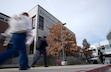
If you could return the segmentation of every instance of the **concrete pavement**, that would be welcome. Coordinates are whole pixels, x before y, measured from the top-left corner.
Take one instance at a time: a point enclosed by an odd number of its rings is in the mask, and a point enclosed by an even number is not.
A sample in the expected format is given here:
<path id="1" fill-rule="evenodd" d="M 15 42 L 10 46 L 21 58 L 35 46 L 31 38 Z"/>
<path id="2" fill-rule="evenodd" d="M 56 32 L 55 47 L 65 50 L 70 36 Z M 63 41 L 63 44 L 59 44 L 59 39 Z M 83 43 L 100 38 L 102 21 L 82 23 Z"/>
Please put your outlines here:
<path id="1" fill-rule="evenodd" d="M 0 69 L 0 72 L 107 72 L 107 71 L 110 67 L 110 65 L 96 64 L 92 64 L 94 65 L 74 65 L 60 66 L 56 66 L 42 67 L 38 67 L 32 68 L 28 70 L 18 70 L 18 68 L 2 69 Z"/>

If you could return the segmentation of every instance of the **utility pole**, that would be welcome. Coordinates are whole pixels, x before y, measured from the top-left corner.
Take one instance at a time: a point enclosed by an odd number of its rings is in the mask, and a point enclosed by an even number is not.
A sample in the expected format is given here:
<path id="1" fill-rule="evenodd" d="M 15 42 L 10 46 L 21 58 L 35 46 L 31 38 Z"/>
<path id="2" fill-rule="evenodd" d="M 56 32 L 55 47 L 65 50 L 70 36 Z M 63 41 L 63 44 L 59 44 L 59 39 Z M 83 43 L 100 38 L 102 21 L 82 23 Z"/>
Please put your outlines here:
<path id="1" fill-rule="evenodd" d="M 63 32 L 63 25 L 66 25 L 66 23 L 62 24 L 61 25 L 61 38 L 62 46 L 62 50 L 63 60 L 61 62 L 62 65 L 66 65 L 67 61 L 66 63 L 65 54 L 65 50 L 64 52 L 65 48 L 64 50 L 64 45 Z"/>

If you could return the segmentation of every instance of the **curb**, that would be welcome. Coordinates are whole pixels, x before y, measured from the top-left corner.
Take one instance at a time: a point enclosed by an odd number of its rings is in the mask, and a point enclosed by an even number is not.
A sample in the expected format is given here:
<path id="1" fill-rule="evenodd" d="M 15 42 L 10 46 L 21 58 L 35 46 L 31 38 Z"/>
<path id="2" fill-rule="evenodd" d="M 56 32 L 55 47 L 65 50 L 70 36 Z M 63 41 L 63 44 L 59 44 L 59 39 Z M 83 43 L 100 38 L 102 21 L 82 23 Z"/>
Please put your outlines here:
<path id="1" fill-rule="evenodd" d="M 106 72 L 111 66 L 111 64 L 101 67 L 96 68 L 91 70 L 82 70 L 76 72 Z"/>

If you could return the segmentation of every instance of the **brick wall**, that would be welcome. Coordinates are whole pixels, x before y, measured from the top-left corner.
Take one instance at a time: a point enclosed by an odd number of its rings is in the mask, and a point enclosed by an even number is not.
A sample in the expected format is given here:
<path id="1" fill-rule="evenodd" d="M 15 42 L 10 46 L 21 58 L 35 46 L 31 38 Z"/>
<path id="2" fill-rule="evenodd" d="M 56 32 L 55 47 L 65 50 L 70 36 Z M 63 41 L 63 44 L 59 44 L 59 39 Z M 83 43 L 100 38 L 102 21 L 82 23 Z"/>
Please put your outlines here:
<path id="1" fill-rule="evenodd" d="M 2 33 L 8 28 L 8 24 L 6 22 L 0 21 L 0 33 Z M 6 47 L 3 47 L 3 44 L 0 43 L 0 52 L 4 51 L 5 49 L 6 51 Z"/>

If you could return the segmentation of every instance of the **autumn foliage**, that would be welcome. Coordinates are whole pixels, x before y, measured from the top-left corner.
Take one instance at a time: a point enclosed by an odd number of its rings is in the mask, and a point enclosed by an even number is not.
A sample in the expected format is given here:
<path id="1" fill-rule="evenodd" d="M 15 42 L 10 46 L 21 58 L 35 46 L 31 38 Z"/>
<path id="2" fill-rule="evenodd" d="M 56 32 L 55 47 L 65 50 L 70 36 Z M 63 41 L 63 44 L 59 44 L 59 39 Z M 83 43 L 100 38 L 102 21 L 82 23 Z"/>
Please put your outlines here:
<path id="1" fill-rule="evenodd" d="M 63 40 L 63 45 L 65 53 L 68 57 L 68 55 L 73 55 L 77 52 L 75 51 L 78 51 L 79 47 L 77 47 L 75 34 L 70 32 L 66 27 L 59 22 L 53 25 L 53 26 L 49 28 L 49 35 L 47 36 L 47 40 L 48 44 L 47 51 L 48 56 L 54 56 L 58 54 L 61 54 L 62 52 L 62 42 Z"/>

